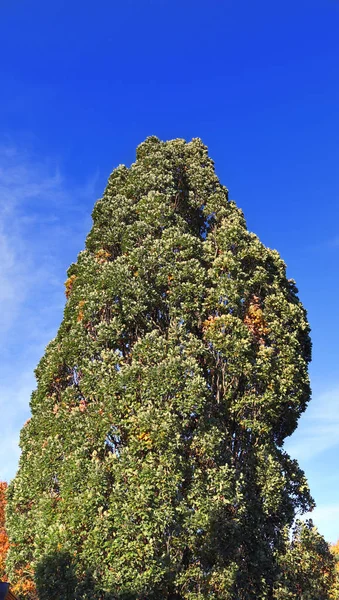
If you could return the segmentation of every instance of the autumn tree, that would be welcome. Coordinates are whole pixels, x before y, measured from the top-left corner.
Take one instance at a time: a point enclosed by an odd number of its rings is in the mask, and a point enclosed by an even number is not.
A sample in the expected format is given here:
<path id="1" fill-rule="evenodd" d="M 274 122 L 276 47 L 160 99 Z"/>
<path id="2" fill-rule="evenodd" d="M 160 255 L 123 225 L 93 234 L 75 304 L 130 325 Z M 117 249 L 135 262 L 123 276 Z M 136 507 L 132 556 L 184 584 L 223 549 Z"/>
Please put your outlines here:
<path id="1" fill-rule="evenodd" d="M 289 530 L 286 531 L 286 551 L 279 554 L 280 575 L 277 581 L 274 598 L 278 600 L 328 600 L 333 597 L 330 594 L 334 581 L 334 559 L 331 553 L 329 546 L 314 526 L 312 520 L 304 522 L 298 521 L 294 525 L 291 539 L 289 539 Z"/>
<path id="2" fill-rule="evenodd" d="M 8 538 L 5 526 L 5 518 L 6 498 L 7 482 L 0 482 L 0 581 L 7 581 L 6 571 L 6 567 L 5 563 L 9 545 Z"/>
<path id="3" fill-rule="evenodd" d="M 293 280 L 287 279 L 285 265 L 277 252 L 267 248 L 246 227 L 244 217 L 217 178 L 206 148 L 199 139 L 162 142 L 153 136 L 138 147 L 136 161 L 130 168 L 120 166 L 112 172 L 102 198 L 94 205 L 93 224 L 84 249 L 67 273 L 65 314 L 56 338 L 50 343 L 36 371 L 37 387 L 31 398 L 32 417 L 21 433 L 22 453 L 19 470 L 9 489 L 8 525 L 11 544 L 8 559 L 9 572 L 14 579 L 19 568 L 34 571 L 40 599 L 55 598 L 187 600 L 202 598 L 250 600 L 272 598 L 281 569 L 277 555 L 284 547 L 284 528 L 291 525 L 296 513 L 307 511 L 313 504 L 303 472 L 282 448 L 285 438 L 293 433 L 310 397 L 307 367 L 310 357 L 309 326 Z"/>
<path id="4" fill-rule="evenodd" d="M 9 542 L 6 527 L 6 515 L 7 503 L 6 499 L 7 487 L 7 482 L 0 482 L 0 581 L 8 581 L 6 565 L 6 560 L 9 548 Z M 15 594 L 21 595 L 29 600 L 32 600 L 36 598 L 36 591 L 34 582 L 32 577 L 33 573 L 30 565 L 26 565 L 26 568 L 19 567 L 15 569 L 15 576 L 14 578 L 16 582 L 11 588 Z"/>
<path id="5" fill-rule="evenodd" d="M 331 589 L 331 593 L 330 596 L 331 600 L 339 600 L 339 539 L 335 544 L 331 545 L 330 549 L 334 559 L 335 569 L 334 581 Z"/>

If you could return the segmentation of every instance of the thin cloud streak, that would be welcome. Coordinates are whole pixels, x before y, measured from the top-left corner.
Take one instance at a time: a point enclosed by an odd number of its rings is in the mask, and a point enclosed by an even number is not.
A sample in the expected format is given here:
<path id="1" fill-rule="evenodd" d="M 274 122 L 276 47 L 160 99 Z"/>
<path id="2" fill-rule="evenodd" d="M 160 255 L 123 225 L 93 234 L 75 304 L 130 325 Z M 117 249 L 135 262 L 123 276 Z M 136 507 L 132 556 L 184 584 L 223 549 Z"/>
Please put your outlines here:
<path id="1" fill-rule="evenodd" d="M 317 470 L 314 466 L 317 462 L 328 461 L 328 453 L 334 456 L 339 445 L 339 413 L 338 409 L 339 397 L 339 385 L 335 387 L 317 395 L 313 398 L 306 412 L 301 418 L 298 428 L 291 438 L 285 443 L 285 448 L 289 454 L 300 462 L 306 473 L 313 472 L 312 477 L 311 493 L 315 492 L 316 486 L 321 501 L 317 500 L 317 495 L 315 499 L 317 504 L 313 511 L 302 516 L 302 520 L 311 518 L 318 529 L 328 542 L 333 543 L 338 539 L 339 506 L 337 490 L 338 486 L 338 472 L 333 472 L 329 475 L 321 469 Z M 324 489 L 330 491 L 332 503 L 327 503 Z"/>
<path id="2" fill-rule="evenodd" d="M 334 447 L 339 445 L 339 386 L 334 388 L 316 396 L 311 402 L 305 414 L 301 419 L 297 430 L 293 436 L 286 442 L 285 447 L 289 454 L 294 457 L 303 462 L 308 461 L 318 455 Z"/>
<path id="3" fill-rule="evenodd" d="M 299 518 L 304 521 L 308 519 L 312 519 L 314 525 L 325 538 L 328 543 L 333 544 L 338 540 L 338 531 L 337 524 L 339 520 L 339 504 L 320 504 L 310 513 L 308 513 Z"/>
<path id="4" fill-rule="evenodd" d="M 74 261 L 79 250 L 83 247 L 85 236 L 90 226 L 90 212 L 96 196 L 96 178 L 87 181 L 82 189 L 67 184 L 61 175 L 57 164 L 37 161 L 13 147 L 0 147 L 0 412 L 3 433 L 0 439 L 0 479 L 10 479 L 15 474 L 19 455 L 18 441 L 20 429 L 29 416 L 29 401 L 31 393 L 35 386 L 33 371 L 49 340 L 54 337 L 61 319 L 64 303 L 63 284 L 66 270 L 70 262 Z"/>

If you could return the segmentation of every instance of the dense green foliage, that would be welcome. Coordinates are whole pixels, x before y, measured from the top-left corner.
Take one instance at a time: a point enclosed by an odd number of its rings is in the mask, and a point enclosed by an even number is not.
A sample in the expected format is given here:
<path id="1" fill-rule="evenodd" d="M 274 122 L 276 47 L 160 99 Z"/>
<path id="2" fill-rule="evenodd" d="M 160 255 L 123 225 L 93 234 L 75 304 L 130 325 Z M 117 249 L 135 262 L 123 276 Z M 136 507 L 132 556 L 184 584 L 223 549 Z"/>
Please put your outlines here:
<path id="1" fill-rule="evenodd" d="M 152 136 L 137 149 L 137 161 L 129 168 L 120 165 L 110 176 L 106 190 L 93 211 L 93 227 L 87 239 L 86 248 L 70 268 L 66 285 L 67 301 L 62 325 L 36 370 L 38 385 L 31 399 L 32 418 L 21 432 L 22 455 L 18 474 L 9 489 L 8 527 L 11 545 L 7 563 L 12 580 L 19 569 L 34 567 L 39 598 L 144 599 L 231 599 L 244 600 L 272 598 L 281 569 L 277 554 L 285 548 L 284 528 L 291 525 L 297 511 L 307 511 L 312 504 L 304 474 L 282 448 L 283 442 L 295 429 L 309 398 L 307 367 L 310 357 L 309 327 L 293 281 L 286 278 L 285 267 L 277 252 L 267 248 L 248 230 L 243 216 L 216 177 L 212 160 L 200 140 L 161 142 Z"/>

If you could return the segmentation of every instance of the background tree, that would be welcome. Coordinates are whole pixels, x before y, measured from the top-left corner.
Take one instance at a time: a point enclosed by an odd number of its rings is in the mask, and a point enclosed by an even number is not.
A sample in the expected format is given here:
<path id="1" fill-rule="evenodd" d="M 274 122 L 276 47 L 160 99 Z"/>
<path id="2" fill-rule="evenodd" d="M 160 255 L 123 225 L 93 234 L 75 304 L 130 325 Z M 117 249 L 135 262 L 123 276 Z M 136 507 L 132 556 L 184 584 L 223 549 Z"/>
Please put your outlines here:
<path id="1" fill-rule="evenodd" d="M 9 542 L 6 527 L 6 521 L 5 517 L 6 513 L 6 503 L 7 482 L 0 482 L 0 581 L 8 581 L 6 565 L 6 560 L 9 548 Z M 34 583 L 32 580 L 33 573 L 31 568 L 28 564 L 25 568 L 18 568 L 15 573 L 16 584 L 11 587 L 15 594 L 18 594 L 32 600 L 36 598 L 36 592 Z"/>
<path id="2" fill-rule="evenodd" d="M 278 600 L 329 600 L 334 580 L 334 559 L 328 545 L 310 520 L 304 523 L 298 520 L 293 529 L 292 539 L 289 541 L 289 532 L 286 533 L 286 539 L 287 551 L 279 556 L 281 574 L 277 584 L 274 598 Z"/>
<path id="3" fill-rule="evenodd" d="M 339 600 L 339 541 L 337 541 L 336 544 L 331 545 L 330 549 L 334 558 L 335 568 L 335 573 L 333 585 L 331 589 L 331 593 L 330 596 L 331 600 Z"/>
<path id="4" fill-rule="evenodd" d="M 6 568 L 5 563 L 8 550 L 9 546 L 8 538 L 5 526 L 5 516 L 6 498 L 7 482 L 0 482 L 0 581 L 7 581 Z"/>
<path id="5" fill-rule="evenodd" d="M 307 366 L 310 359 L 309 327 L 293 281 L 286 278 L 286 268 L 278 253 L 265 247 L 247 228 L 242 212 L 228 198 L 227 189 L 220 184 L 206 148 L 200 140 L 162 142 L 152 136 L 137 149 L 137 161 L 129 168 L 120 165 L 110 176 L 106 190 L 93 211 L 93 226 L 83 251 L 67 273 L 65 315 L 56 337 L 49 345 L 36 371 L 38 386 L 31 399 L 32 418 L 21 432 L 22 454 L 18 473 L 9 489 L 8 525 L 11 543 L 7 564 L 13 579 L 21 568 L 34 570 L 40 598 L 47 597 L 53 582 L 51 564 L 58 564 L 66 554 L 71 559 L 70 570 L 63 585 L 62 598 L 183 599 L 213 598 L 245 600 L 271 598 L 280 570 L 277 551 L 283 547 L 283 528 L 292 524 L 296 511 L 306 511 L 313 505 L 303 472 L 282 448 L 284 439 L 293 432 L 310 396 Z"/>

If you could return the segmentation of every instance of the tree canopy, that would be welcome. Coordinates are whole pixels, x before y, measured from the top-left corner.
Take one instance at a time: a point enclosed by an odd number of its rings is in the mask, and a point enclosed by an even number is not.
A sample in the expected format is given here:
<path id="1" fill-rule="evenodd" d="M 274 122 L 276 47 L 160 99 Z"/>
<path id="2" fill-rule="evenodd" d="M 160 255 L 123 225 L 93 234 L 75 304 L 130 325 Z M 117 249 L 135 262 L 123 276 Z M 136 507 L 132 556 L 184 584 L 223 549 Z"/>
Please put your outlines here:
<path id="1" fill-rule="evenodd" d="M 136 162 L 129 168 L 121 165 L 112 172 L 102 198 L 95 205 L 91 230 L 85 247 L 67 273 L 65 314 L 56 338 L 50 342 L 36 370 L 37 387 L 31 398 L 32 417 L 21 433 L 22 454 L 18 473 L 9 488 L 8 528 L 11 544 L 8 559 L 9 574 L 14 580 L 21 569 L 35 579 L 40 600 L 57 598 L 193 600 L 201 598 L 243 600 L 273 598 L 282 567 L 278 555 L 286 553 L 285 527 L 290 527 L 296 515 L 314 506 L 303 471 L 283 449 L 283 440 L 293 432 L 310 396 L 307 368 L 311 352 L 308 322 L 293 280 L 287 278 L 285 264 L 277 252 L 266 247 L 247 228 L 243 214 L 229 198 L 227 189 L 219 182 L 206 148 L 199 139 L 162 142 L 153 136 L 138 147 Z"/>

